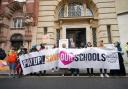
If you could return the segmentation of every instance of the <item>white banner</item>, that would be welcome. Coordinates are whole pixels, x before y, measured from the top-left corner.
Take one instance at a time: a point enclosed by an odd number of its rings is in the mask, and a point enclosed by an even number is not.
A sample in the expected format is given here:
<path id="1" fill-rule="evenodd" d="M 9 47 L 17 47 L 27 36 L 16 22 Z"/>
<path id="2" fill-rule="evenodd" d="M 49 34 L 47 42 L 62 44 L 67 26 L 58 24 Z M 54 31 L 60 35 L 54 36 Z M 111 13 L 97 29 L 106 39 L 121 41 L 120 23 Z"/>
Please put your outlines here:
<path id="1" fill-rule="evenodd" d="M 119 69 L 119 66 L 118 55 L 116 51 L 104 49 L 94 48 L 87 48 L 83 49 L 60 49 L 59 52 L 59 56 L 60 58 L 59 63 L 59 67 L 62 68 L 77 68 L 81 69 L 88 68 L 101 69 L 99 68 L 112 69 Z"/>
<path id="2" fill-rule="evenodd" d="M 92 48 L 75 49 L 50 49 L 44 50 L 37 52 L 33 52 L 28 54 L 22 55 L 18 58 L 20 58 L 20 62 L 23 70 L 23 74 L 28 74 L 32 72 L 36 72 L 44 70 L 51 70 L 51 69 L 56 67 L 63 68 L 77 68 L 81 69 L 90 68 L 98 69 L 102 68 L 111 69 L 119 69 L 119 65 L 118 56 L 117 52 L 113 50 L 103 49 L 96 48 L 90 47 Z"/>

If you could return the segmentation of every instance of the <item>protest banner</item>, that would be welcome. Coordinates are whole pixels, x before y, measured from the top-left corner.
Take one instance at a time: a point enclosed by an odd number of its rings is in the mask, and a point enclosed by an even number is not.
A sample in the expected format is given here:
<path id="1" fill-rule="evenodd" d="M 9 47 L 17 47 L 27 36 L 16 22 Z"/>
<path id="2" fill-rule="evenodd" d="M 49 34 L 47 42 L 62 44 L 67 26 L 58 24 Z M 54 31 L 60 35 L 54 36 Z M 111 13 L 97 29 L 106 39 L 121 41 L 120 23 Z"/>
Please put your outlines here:
<path id="1" fill-rule="evenodd" d="M 109 69 L 119 69 L 119 65 L 118 54 L 115 50 L 103 49 L 91 47 L 90 48 L 76 49 L 63 49 L 65 48 L 59 49 L 48 49 L 42 50 L 38 52 L 34 52 L 20 56 L 20 61 L 23 71 L 24 74 L 28 74 L 32 72 L 38 72 L 44 70 L 51 70 L 51 69 L 56 67 L 63 68 L 77 68 L 82 69 L 89 68 L 98 69 L 102 68 Z"/>
<path id="2" fill-rule="evenodd" d="M 5 71 L 9 70 L 9 68 L 6 61 L 4 60 L 0 60 L 0 71 Z"/>
<path id="3" fill-rule="evenodd" d="M 61 68 L 77 68 L 81 69 L 90 68 L 98 69 L 102 68 L 109 69 L 119 69 L 119 66 L 118 55 L 116 51 L 104 49 L 94 48 L 88 48 L 84 49 L 60 49 L 59 52 L 59 58 L 60 56 L 59 65 L 57 65 Z"/>

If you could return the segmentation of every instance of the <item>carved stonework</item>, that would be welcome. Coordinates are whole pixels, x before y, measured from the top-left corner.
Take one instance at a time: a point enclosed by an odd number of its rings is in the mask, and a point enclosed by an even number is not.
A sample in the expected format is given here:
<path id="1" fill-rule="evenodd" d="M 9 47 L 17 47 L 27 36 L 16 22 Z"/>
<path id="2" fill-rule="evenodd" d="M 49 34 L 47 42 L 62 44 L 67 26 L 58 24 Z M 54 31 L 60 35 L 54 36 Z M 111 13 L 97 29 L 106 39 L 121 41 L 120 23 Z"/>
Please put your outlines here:
<path id="1" fill-rule="evenodd" d="M 7 41 L 7 37 L 1 34 L 0 35 L 0 42 L 6 42 Z"/>
<path id="2" fill-rule="evenodd" d="M 25 31 L 25 41 L 32 41 L 32 35 L 31 31 Z"/>

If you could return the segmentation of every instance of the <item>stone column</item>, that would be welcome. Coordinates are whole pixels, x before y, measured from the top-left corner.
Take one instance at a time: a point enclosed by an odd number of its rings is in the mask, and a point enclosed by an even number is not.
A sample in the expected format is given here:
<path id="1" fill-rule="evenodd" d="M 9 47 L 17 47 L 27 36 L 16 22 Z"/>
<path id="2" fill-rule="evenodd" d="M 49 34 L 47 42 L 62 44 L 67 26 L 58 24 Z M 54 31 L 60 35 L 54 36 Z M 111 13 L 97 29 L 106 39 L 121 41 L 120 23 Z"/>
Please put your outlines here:
<path id="1" fill-rule="evenodd" d="M 92 44 L 92 31 L 89 25 L 87 26 L 86 27 L 86 42 L 91 42 Z"/>
<path id="2" fill-rule="evenodd" d="M 62 30 L 61 33 L 62 31 L 61 36 L 62 34 L 61 38 L 63 39 L 66 39 L 66 27 L 62 27 Z"/>

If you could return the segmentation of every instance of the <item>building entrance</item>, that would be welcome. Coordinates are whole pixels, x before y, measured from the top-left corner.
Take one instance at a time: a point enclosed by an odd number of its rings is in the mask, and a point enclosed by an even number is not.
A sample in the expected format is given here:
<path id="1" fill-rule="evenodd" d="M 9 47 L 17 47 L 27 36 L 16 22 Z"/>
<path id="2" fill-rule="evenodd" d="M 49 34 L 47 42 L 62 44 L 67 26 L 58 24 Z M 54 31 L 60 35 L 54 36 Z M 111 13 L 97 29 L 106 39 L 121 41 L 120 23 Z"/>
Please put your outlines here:
<path id="1" fill-rule="evenodd" d="M 80 47 L 84 47 L 86 43 L 86 28 L 67 28 L 66 31 L 66 38 L 69 39 L 69 46 L 70 48 L 72 43 L 71 43 L 73 40 L 75 47 L 80 48 Z M 71 40 L 72 40 L 72 41 L 71 42 Z"/>

